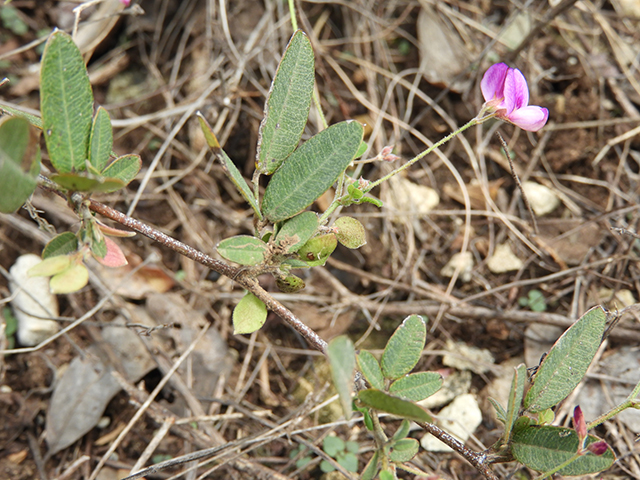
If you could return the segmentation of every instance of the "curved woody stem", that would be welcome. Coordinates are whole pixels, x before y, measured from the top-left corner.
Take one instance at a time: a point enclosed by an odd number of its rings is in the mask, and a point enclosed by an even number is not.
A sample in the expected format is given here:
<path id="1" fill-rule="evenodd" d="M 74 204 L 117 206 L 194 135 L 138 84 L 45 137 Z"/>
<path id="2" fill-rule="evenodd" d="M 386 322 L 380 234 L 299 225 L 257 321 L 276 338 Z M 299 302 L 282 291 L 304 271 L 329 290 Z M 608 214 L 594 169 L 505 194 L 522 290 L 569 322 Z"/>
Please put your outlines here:
<path id="1" fill-rule="evenodd" d="M 146 224 L 110 207 L 92 199 L 87 199 L 86 203 L 90 210 L 133 230 L 176 252 L 213 270 L 233 280 L 263 301 L 267 308 L 273 312 L 306 339 L 313 348 L 326 354 L 327 343 L 313 330 L 307 326 L 288 309 L 274 298 L 260 286 L 256 279 L 250 276 L 245 270 L 231 266 L 204 253 Z M 448 445 L 462 456 L 488 480 L 499 480 L 489 467 L 487 455 L 467 449 L 463 444 L 446 432 L 433 424 L 427 423 L 418 423 L 421 427 L 444 443 Z M 46 177 L 40 176 L 41 182 L 39 186 L 66 199 L 67 197 Z M 77 193 L 72 200 L 77 204 L 84 202 Z"/>

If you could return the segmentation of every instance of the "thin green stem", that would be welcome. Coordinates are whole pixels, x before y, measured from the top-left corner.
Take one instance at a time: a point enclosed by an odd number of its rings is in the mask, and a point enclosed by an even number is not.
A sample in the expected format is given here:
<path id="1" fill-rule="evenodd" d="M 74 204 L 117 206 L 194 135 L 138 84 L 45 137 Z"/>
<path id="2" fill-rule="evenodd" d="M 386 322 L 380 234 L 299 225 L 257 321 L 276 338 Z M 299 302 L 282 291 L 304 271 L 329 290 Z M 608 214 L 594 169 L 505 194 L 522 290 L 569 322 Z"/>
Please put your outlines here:
<path id="1" fill-rule="evenodd" d="M 366 191 L 368 192 L 383 182 L 408 168 L 434 150 L 469 128 L 475 125 L 479 122 L 478 118 L 474 118 L 455 131 L 446 136 L 416 156 L 400 167 L 370 184 Z"/>
<path id="2" fill-rule="evenodd" d="M 290 13 L 291 20 L 291 24 L 294 32 L 298 30 L 298 26 L 297 21 L 294 0 L 288 0 L 288 4 Z"/>
<path id="3" fill-rule="evenodd" d="M 602 415 L 595 420 L 587 424 L 587 430 L 590 430 L 598 426 L 608 420 L 612 418 L 624 410 L 631 408 L 640 408 L 640 406 L 637 401 L 628 399 L 622 403 L 608 412 Z"/>
<path id="4" fill-rule="evenodd" d="M 376 411 L 372 409 L 369 412 L 372 420 L 373 426 L 373 434 L 378 450 L 382 451 L 384 445 L 388 440 L 388 439 L 381 425 Z"/>
<path id="5" fill-rule="evenodd" d="M 636 399 L 636 398 L 640 393 L 640 382 L 638 382 L 631 393 L 630 394 L 626 399 L 632 401 Z"/>
<path id="6" fill-rule="evenodd" d="M 587 429 L 590 430 L 598 426 L 628 408 L 633 408 L 640 409 L 640 403 L 636 401 L 636 397 L 640 394 L 640 382 L 638 382 L 630 394 L 625 401 L 608 412 L 602 415 L 595 420 L 591 422 L 587 425 Z"/>
<path id="7" fill-rule="evenodd" d="M 313 95 L 313 101 L 319 116 L 320 121 L 322 125 L 322 129 L 326 129 L 328 126 L 328 124 L 324 115 L 321 105 L 319 97 L 317 88 L 314 88 Z"/>
<path id="8" fill-rule="evenodd" d="M 434 150 L 469 128 L 487 119 L 489 117 L 478 118 L 477 116 L 455 131 L 446 136 L 416 156 L 400 167 L 374 182 L 370 183 L 364 192 L 367 193 L 380 184 L 414 164 L 419 160 L 423 158 Z M 345 195 L 334 201 L 327 209 L 320 218 L 320 224 L 323 224 L 326 220 L 342 202 L 349 198 L 349 195 Z"/>

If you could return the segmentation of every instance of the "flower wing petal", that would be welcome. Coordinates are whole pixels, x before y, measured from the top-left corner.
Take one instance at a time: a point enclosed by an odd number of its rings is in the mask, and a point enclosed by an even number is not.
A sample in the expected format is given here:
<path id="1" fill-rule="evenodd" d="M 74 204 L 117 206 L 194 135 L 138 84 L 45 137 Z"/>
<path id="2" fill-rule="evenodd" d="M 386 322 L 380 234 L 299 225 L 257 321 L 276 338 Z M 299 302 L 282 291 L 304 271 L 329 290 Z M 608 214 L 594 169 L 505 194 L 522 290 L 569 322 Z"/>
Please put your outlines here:
<path id="1" fill-rule="evenodd" d="M 514 104 L 514 109 L 519 109 L 528 106 L 529 98 L 529 91 L 527 82 L 522 72 L 518 69 L 511 69 L 511 79 L 514 90 L 513 94 Z"/>
<path id="2" fill-rule="evenodd" d="M 506 75 L 509 68 L 505 63 L 498 63 L 490 67 L 485 73 L 481 81 L 481 90 L 486 103 L 496 98 L 501 99 L 504 95 L 504 84 Z"/>
<path id="3" fill-rule="evenodd" d="M 505 116 L 504 118 L 526 131 L 539 131 L 547 122 L 549 113 L 547 109 L 539 106 L 527 106 L 515 110 L 510 114 Z"/>

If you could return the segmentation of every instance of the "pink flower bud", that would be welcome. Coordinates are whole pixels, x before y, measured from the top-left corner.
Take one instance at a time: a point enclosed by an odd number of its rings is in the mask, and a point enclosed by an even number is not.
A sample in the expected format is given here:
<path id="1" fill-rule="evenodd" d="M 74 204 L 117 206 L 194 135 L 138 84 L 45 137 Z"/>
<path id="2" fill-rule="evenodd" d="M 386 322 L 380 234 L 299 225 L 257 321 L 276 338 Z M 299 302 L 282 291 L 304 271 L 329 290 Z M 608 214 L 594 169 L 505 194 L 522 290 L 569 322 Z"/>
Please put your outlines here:
<path id="1" fill-rule="evenodd" d="M 574 427 L 581 441 L 587 436 L 587 428 L 583 413 L 580 406 L 576 406 L 574 410 L 573 419 Z"/>
<path id="2" fill-rule="evenodd" d="M 594 454 L 595 455 L 599 456 L 604 454 L 608 449 L 608 444 L 604 441 L 601 440 L 590 444 L 587 446 L 587 450 Z"/>

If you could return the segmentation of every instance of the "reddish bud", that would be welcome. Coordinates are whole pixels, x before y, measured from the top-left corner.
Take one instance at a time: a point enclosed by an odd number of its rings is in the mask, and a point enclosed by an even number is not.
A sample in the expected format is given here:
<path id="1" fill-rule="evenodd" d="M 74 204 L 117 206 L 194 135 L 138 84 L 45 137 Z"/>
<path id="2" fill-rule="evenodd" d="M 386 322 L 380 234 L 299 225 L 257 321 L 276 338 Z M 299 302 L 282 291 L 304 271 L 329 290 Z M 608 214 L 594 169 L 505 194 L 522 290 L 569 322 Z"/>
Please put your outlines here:
<path id="1" fill-rule="evenodd" d="M 604 454 L 608 449 L 608 444 L 604 441 L 602 440 L 589 444 L 586 449 L 595 455 L 599 456 Z"/>
<path id="2" fill-rule="evenodd" d="M 573 419 L 574 427 L 580 439 L 581 440 L 587 437 L 587 428 L 583 413 L 580 407 L 576 406 L 574 410 Z"/>
<path id="3" fill-rule="evenodd" d="M 393 149 L 393 146 L 385 146 L 381 151 L 379 155 L 379 158 L 383 161 L 387 162 L 391 162 L 396 161 L 400 159 L 400 157 L 392 153 Z"/>

